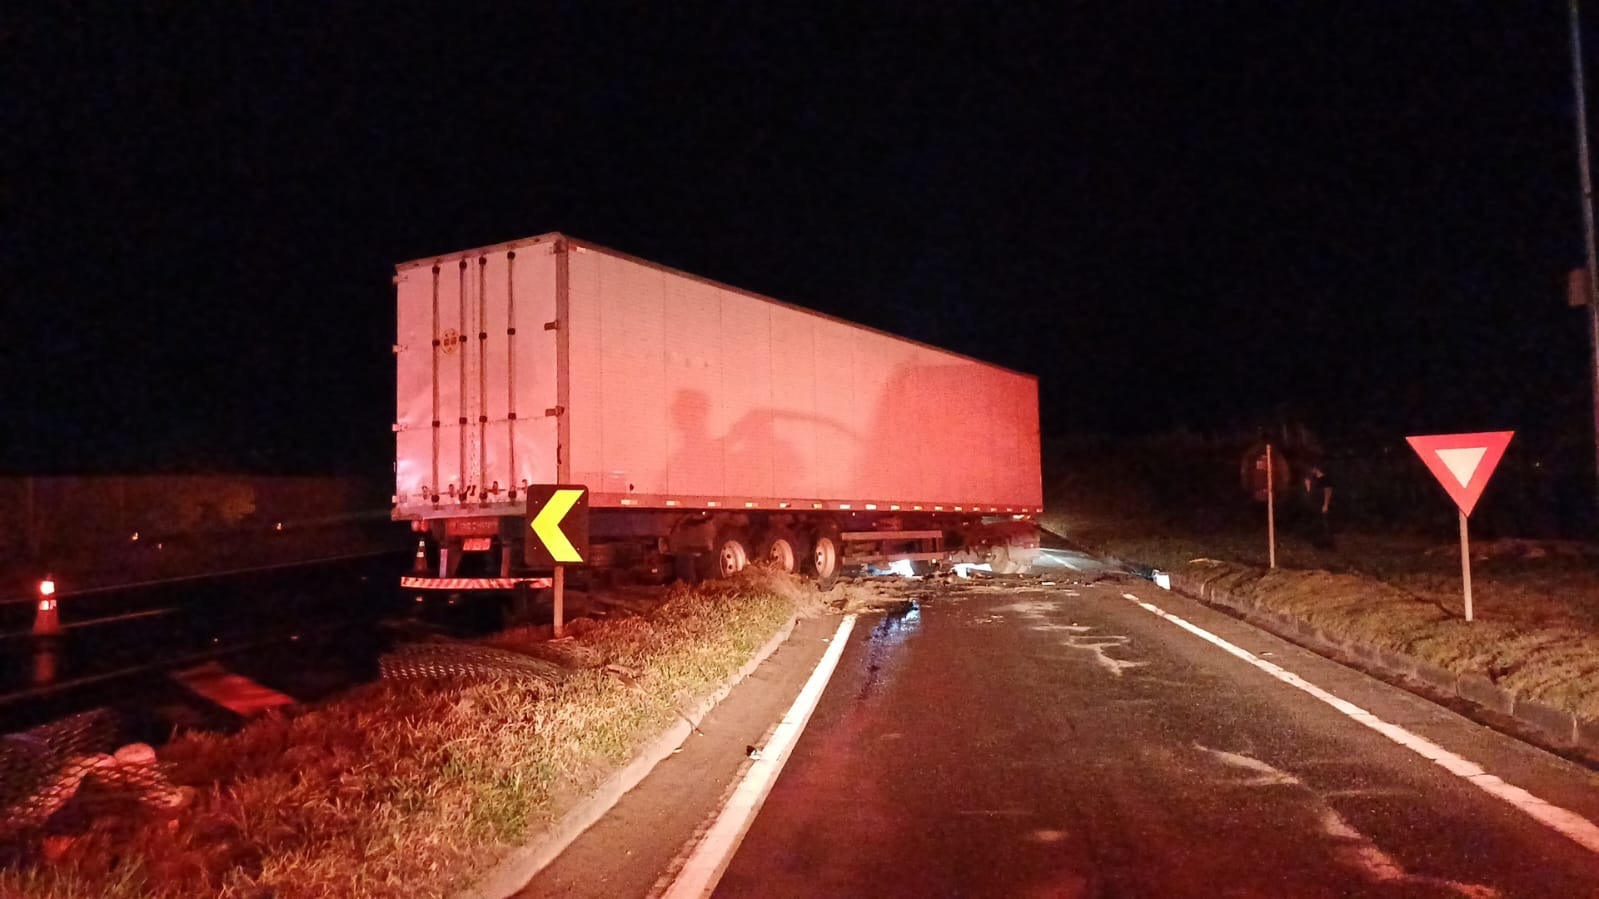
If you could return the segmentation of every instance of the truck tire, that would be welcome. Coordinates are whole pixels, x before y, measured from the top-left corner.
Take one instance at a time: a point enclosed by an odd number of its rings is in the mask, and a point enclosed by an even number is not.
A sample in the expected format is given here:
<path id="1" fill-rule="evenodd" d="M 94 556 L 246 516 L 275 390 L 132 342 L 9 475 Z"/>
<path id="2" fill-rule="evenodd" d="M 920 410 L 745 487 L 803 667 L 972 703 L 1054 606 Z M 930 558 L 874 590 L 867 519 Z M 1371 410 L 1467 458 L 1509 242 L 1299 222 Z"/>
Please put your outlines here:
<path id="1" fill-rule="evenodd" d="M 825 531 L 817 534 L 807 558 L 807 571 L 815 580 L 819 588 L 823 590 L 830 589 L 838 577 L 842 567 L 842 545 L 835 532 Z"/>
<path id="2" fill-rule="evenodd" d="M 748 538 L 741 531 L 733 530 L 720 531 L 714 542 L 712 551 L 707 558 L 710 566 L 709 577 L 719 579 L 730 578 L 744 569 L 750 562 Z"/>
<path id="3" fill-rule="evenodd" d="M 761 543 L 756 560 L 778 571 L 789 573 L 795 573 L 800 570 L 808 548 L 793 532 L 783 529 L 775 529 L 767 532 Z"/>

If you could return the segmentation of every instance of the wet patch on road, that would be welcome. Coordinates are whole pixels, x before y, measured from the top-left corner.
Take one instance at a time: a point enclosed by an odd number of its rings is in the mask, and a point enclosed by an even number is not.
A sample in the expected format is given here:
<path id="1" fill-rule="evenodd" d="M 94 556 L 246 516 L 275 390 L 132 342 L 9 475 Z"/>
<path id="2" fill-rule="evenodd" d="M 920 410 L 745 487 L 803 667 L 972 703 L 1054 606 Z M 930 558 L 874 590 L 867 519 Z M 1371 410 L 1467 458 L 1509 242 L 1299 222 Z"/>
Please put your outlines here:
<path id="1" fill-rule="evenodd" d="M 921 609 L 919 604 L 912 600 L 887 613 L 870 634 L 864 664 L 867 672 L 858 694 L 859 699 L 867 698 L 880 687 L 900 655 L 904 643 L 918 631 L 921 625 Z"/>

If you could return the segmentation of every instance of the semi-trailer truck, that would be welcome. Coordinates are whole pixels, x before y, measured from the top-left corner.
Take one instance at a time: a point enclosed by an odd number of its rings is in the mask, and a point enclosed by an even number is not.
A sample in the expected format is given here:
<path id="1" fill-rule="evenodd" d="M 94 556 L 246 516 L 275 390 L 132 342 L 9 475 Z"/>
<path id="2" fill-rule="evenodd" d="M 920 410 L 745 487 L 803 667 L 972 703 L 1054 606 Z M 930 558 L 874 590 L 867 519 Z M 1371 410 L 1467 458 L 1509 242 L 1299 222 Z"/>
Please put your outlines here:
<path id="1" fill-rule="evenodd" d="M 1008 572 L 1026 564 L 1039 545 L 1032 519 L 1042 511 L 1037 381 L 1034 377 L 822 314 L 559 234 L 549 234 L 402 263 L 395 268 L 397 308 L 394 520 L 409 521 L 420 537 L 419 568 L 404 584 L 418 589 L 495 589 L 548 583 L 525 551 L 529 492 L 542 485 L 575 484 L 588 488 L 590 565 L 648 580 L 731 576 L 754 561 L 830 583 L 847 567 L 907 561 L 922 566 L 964 561 Z"/>

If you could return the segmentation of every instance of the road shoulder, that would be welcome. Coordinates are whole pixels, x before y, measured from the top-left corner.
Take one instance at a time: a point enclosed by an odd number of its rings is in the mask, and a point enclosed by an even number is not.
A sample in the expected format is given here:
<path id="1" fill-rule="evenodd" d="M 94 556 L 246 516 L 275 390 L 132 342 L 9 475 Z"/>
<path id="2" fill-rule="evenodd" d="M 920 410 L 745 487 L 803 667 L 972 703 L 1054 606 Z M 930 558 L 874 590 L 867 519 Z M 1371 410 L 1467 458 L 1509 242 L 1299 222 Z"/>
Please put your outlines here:
<path id="1" fill-rule="evenodd" d="M 688 716 L 696 725 L 683 721 L 658 737 L 625 768 L 550 831 L 514 854 L 467 896 L 476 897 L 623 897 L 648 895 L 659 879 L 674 874 L 686 845 L 708 823 L 748 763 L 749 748 L 760 747 L 825 651 L 837 625 L 836 615 L 798 619 L 791 630 L 772 639 L 730 683 Z"/>

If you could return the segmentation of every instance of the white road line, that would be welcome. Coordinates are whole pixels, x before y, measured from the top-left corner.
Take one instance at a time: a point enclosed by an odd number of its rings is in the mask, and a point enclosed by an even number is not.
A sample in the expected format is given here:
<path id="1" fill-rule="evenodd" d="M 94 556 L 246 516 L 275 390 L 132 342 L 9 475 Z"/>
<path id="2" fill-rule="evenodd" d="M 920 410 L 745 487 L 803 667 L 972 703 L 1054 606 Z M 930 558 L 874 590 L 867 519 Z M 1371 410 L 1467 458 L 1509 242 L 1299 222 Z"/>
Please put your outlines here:
<path id="1" fill-rule="evenodd" d="M 1572 840 L 1592 852 L 1599 853 L 1599 826 L 1576 813 L 1541 799 L 1484 771 L 1481 767 L 1401 727 L 1382 720 L 1369 712 L 1332 694 L 1273 663 L 1264 660 L 1216 635 L 1129 593 L 1123 593 L 1124 598 L 1266 672 L 1281 681 L 1297 688 L 1332 706 L 1347 716 L 1438 765 Z"/>
<path id="2" fill-rule="evenodd" d="M 848 615 L 841 622 L 828 649 L 763 748 L 760 758 L 753 761 L 713 823 L 663 895 L 664 899 L 685 899 L 708 896 L 714 889 L 773 785 L 816 706 L 846 645 L 856 619 L 856 615 Z"/>

